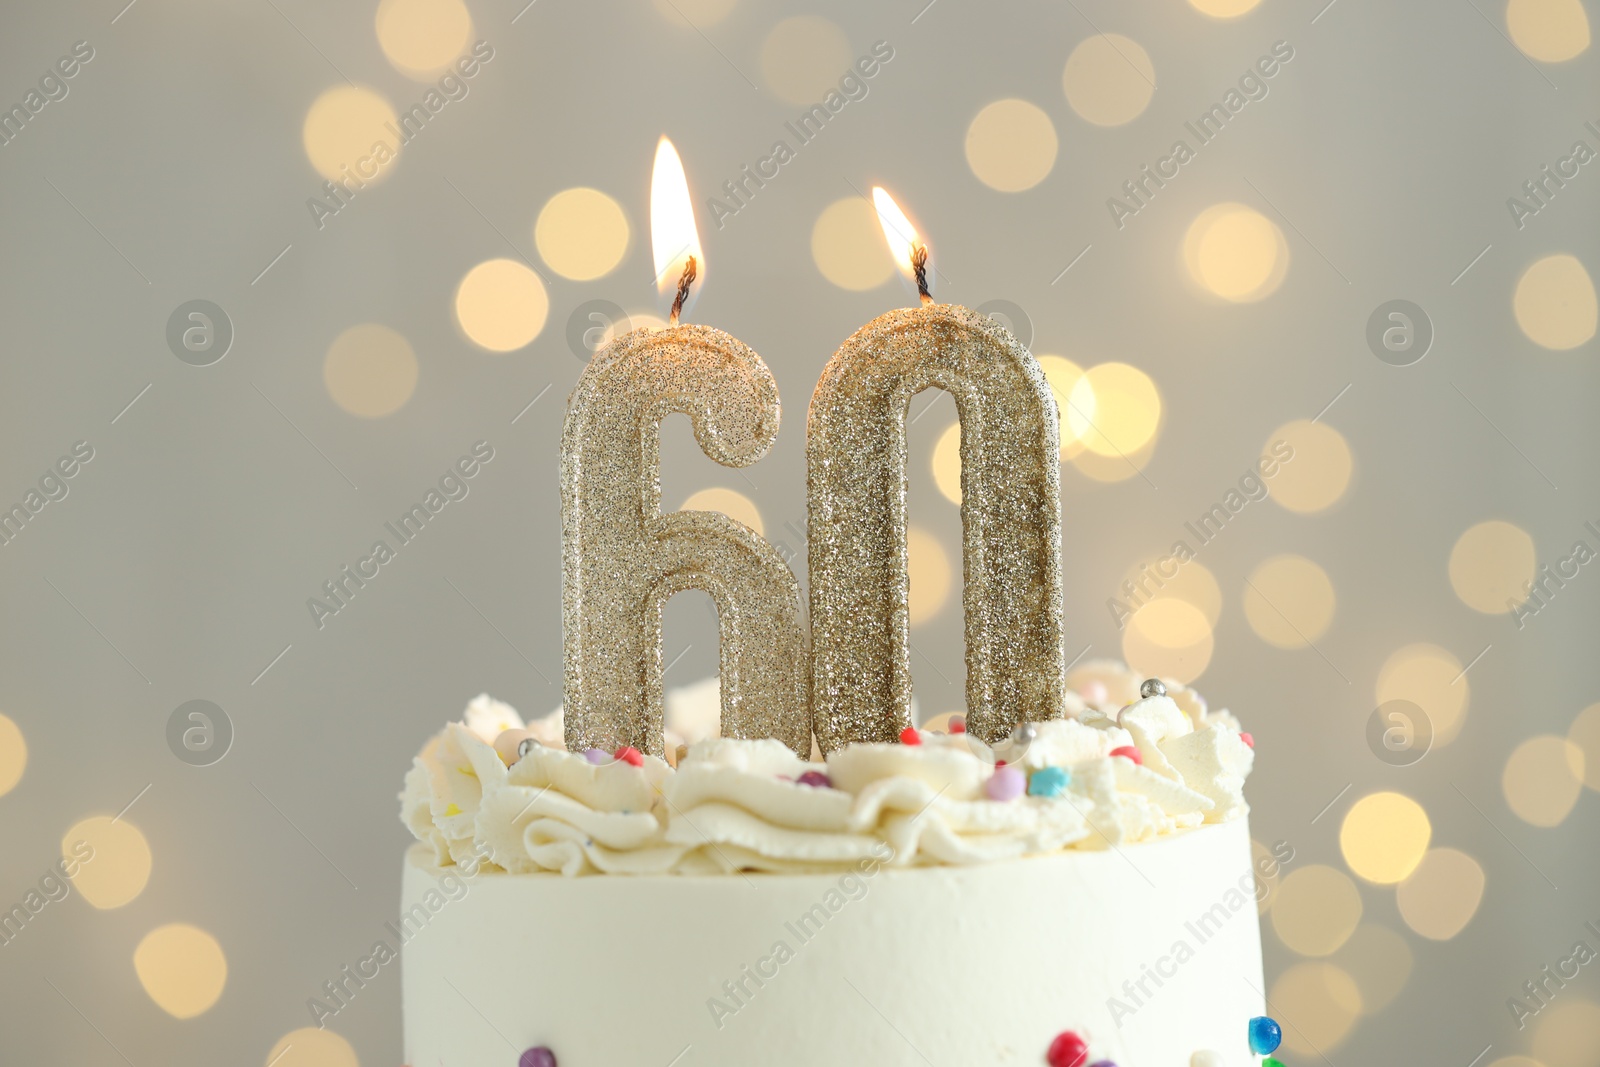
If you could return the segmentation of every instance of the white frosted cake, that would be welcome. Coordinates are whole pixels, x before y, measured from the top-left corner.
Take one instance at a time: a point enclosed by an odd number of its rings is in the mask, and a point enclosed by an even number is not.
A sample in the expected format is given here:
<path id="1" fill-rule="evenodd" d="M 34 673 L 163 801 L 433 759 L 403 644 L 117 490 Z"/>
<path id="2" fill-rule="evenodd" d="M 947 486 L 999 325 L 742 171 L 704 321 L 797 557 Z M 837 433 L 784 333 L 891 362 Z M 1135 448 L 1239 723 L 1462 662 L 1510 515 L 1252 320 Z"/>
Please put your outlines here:
<path id="1" fill-rule="evenodd" d="M 817 1065 L 1027 1064 L 1204 1067 L 1254 1063 L 1245 1033 L 1263 1007 L 1256 881 L 1242 789 L 1253 760 L 1252 741 L 1228 711 L 1210 711 L 1190 689 L 1140 682 L 1123 668 L 1097 663 L 1072 674 L 1063 718 L 1025 725 L 993 748 L 962 732 L 960 719 L 904 734 L 900 744 L 852 744 L 807 762 L 776 740 L 668 739 L 670 762 L 634 752 L 565 751 L 559 713 L 527 725 L 508 707 L 483 697 L 426 745 L 406 779 L 402 817 L 419 841 L 406 856 L 402 905 L 405 1056 L 411 1067 L 554 1067 Z"/>

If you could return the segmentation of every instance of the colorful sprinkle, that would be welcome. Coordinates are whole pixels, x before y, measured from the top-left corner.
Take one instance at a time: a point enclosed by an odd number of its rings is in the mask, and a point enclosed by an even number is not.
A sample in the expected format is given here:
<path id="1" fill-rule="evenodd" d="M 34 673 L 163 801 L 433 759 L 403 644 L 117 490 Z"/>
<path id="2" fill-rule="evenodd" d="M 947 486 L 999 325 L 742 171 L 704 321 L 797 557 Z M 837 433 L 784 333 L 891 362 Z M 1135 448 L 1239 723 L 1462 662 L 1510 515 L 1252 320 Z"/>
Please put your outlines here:
<path id="1" fill-rule="evenodd" d="M 462 813 L 460 808 L 456 804 L 452 803 L 446 807 L 444 814 L 446 816 L 452 816 L 459 815 Z"/>
<path id="2" fill-rule="evenodd" d="M 1280 1025 L 1270 1017 L 1263 1016 L 1250 1019 L 1248 1026 L 1248 1039 L 1250 1048 L 1255 1054 L 1264 1055 L 1272 1053 L 1280 1046 L 1282 1039 L 1282 1031 Z"/>
<path id="3" fill-rule="evenodd" d="M 643 767 L 643 756 L 638 749 L 628 746 L 624 746 L 616 751 L 615 758 L 635 767 Z"/>
<path id="4" fill-rule="evenodd" d="M 518 1062 L 518 1067 L 557 1067 L 556 1057 L 548 1047 L 540 1046 L 527 1049 L 521 1055 Z"/>
<path id="5" fill-rule="evenodd" d="M 818 771 L 806 771 L 797 780 L 798 784 L 815 788 L 832 788 L 831 780 L 826 773 Z"/>
<path id="6" fill-rule="evenodd" d="M 589 748 L 584 751 L 583 756 L 590 764 L 599 765 L 607 762 L 611 759 L 604 751 L 597 748 Z"/>
<path id="7" fill-rule="evenodd" d="M 966 733 L 966 726 L 964 718 L 960 716 L 955 716 L 949 722 L 949 734 L 962 734 Z"/>
<path id="8" fill-rule="evenodd" d="M 913 746 L 922 745 L 922 739 L 920 734 L 915 727 L 907 727 L 899 734 L 899 739 L 902 744 Z"/>
<path id="9" fill-rule="evenodd" d="M 1027 793 L 1032 796 L 1049 797 L 1057 797 L 1065 791 L 1070 783 L 1070 773 L 1063 768 L 1052 766 L 1047 766 L 1034 772 L 1028 780 Z"/>
<path id="10" fill-rule="evenodd" d="M 1284 1067 L 1283 1063 L 1275 1058 L 1269 1056 L 1262 1061 L 1262 1067 Z"/>
<path id="11" fill-rule="evenodd" d="M 1013 766 L 999 765 L 985 784 L 986 795 L 993 801 L 1011 801 L 1021 796 L 1027 788 L 1027 780 L 1025 774 L 1019 769 Z"/>
<path id="12" fill-rule="evenodd" d="M 1055 1038 L 1049 1047 L 1046 1058 L 1051 1067 L 1082 1067 L 1087 1062 L 1088 1046 L 1082 1037 L 1074 1031 L 1064 1031 Z"/>
<path id="13" fill-rule="evenodd" d="M 1137 765 L 1142 765 L 1142 757 L 1138 749 L 1133 745 L 1117 747 L 1110 752 L 1110 756 L 1127 758 Z"/>
<path id="14" fill-rule="evenodd" d="M 1248 732 L 1241 732 L 1239 736 L 1242 742 L 1252 749 L 1254 748 L 1254 740 L 1252 734 Z"/>
<path id="15" fill-rule="evenodd" d="M 1117 1067 L 1117 1065 L 1114 1061 L 1108 1060 L 1102 1060 L 1096 1062 L 1090 1066 L 1093 1067 Z"/>

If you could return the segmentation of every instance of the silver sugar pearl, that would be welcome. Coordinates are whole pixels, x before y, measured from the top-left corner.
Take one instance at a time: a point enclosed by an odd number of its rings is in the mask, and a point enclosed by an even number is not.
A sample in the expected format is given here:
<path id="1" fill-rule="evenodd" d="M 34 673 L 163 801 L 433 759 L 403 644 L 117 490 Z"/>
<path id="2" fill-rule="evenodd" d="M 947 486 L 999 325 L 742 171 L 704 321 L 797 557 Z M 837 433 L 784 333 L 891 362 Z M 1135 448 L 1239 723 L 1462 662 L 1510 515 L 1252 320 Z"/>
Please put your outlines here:
<path id="1" fill-rule="evenodd" d="M 1030 743 L 1035 739 L 1037 731 L 1033 723 L 1025 721 L 1018 724 L 1011 733 L 1011 740 L 1014 745 L 1025 745 Z"/>
<path id="2" fill-rule="evenodd" d="M 538 744 L 534 738 L 530 737 L 522 740 L 519 744 L 517 750 L 517 754 L 519 759 L 528 757 Z"/>
<path id="3" fill-rule="evenodd" d="M 1167 695 L 1167 690 L 1163 682 L 1155 677 L 1143 681 L 1140 688 L 1140 697 L 1146 699 Z"/>

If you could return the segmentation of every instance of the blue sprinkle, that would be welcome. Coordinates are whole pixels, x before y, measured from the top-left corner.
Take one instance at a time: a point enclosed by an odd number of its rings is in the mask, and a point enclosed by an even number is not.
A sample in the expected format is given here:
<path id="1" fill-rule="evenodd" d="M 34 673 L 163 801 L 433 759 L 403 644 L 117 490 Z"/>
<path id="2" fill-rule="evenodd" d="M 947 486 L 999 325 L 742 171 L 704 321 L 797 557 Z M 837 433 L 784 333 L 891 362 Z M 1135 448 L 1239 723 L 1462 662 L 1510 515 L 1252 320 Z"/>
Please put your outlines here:
<path id="1" fill-rule="evenodd" d="M 1275 1051 L 1281 1043 L 1282 1033 L 1280 1024 L 1268 1016 L 1253 1017 L 1248 1024 L 1248 1040 L 1252 1052 L 1258 1055 L 1266 1055 Z"/>
<path id="2" fill-rule="evenodd" d="M 1028 781 L 1028 794 L 1032 796 L 1049 797 L 1057 797 L 1065 791 L 1071 780 L 1070 773 L 1061 767 L 1049 766 L 1033 772 Z"/>

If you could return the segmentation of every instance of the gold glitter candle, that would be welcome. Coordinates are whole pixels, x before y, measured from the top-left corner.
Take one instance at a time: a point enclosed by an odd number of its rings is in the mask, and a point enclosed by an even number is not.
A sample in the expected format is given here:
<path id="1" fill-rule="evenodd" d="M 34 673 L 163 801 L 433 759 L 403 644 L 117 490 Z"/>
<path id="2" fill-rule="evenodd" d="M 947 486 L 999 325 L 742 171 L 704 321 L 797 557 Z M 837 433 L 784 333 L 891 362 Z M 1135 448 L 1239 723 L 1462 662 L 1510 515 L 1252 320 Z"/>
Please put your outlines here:
<path id="1" fill-rule="evenodd" d="M 910 398 L 929 386 L 953 393 L 960 419 L 968 731 L 988 742 L 998 742 L 1017 722 L 1061 716 L 1064 679 L 1060 546 L 1058 409 L 1036 359 L 995 321 L 961 306 L 933 304 L 925 291 L 926 250 L 911 235 L 898 259 L 916 275 L 925 306 L 885 313 L 847 340 L 828 363 L 811 401 L 807 431 L 813 728 L 824 752 L 856 741 L 892 741 L 912 722 L 906 516 L 907 470 L 906 425 Z"/>
<path id="2" fill-rule="evenodd" d="M 658 274 L 679 284 L 670 328 L 634 330 L 597 352 L 569 399 L 562 440 L 564 684 L 565 738 L 569 750 L 634 748 L 664 757 L 661 627 L 664 604 L 674 593 L 697 588 L 711 595 L 720 617 L 722 733 L 733 738 L 777 738 L 804 756 L 811 751 L 807 664 L 799 583 L 774 548 L 751 529 L 718 512 L 687 511 L 662 514 L 660 506 L 660 423 L 669 413 L 685 413 L 705 454 L 728 467 L 744 467 L 764 457 L 778 434 L 780 410 L 776 381 L 757 353 L 719 329 L 676 322 L 702 260 L 681 165 L 665 138 L 658 150 L 652 209 Z M 673 208 L 688 227 L 663 245 L 660 222 L 664 161 Z"/>

